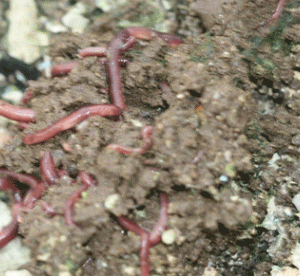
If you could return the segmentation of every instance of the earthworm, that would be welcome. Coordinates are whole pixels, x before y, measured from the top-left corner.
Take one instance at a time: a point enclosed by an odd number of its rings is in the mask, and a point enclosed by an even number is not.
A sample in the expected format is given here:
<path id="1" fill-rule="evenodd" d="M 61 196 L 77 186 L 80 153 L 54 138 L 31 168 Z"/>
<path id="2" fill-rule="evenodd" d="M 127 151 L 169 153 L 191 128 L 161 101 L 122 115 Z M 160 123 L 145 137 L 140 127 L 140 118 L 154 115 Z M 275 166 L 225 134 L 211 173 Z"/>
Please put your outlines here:
<path id="1" fill-rule="evenodd" d="M 15 186 L 15 185 L 12 180 L 8 177 L 2 177 L 4 178 L 0 178 L 0 190 L 11 190 L 16 192 L 20 190 Z"/>
<path id="2" fill-rule="evenodd" d="M 26 89 L 24 93 L 22 98 L 22 102 L 25 104 L 29 102 L 28 101 L 32 98 L 33 91 L 31 87 L 30 87 Z"/>
<path id="3" fill-rule="evenodd" d="M 4 101 L 0 100 L 0 116 L 2 116 L 9 119 L 20 122 L 26 122 L 24 123 L 30 122 L 34 122 L 35 118 L 35 113 L 32 109 L 15 106 Z"/>
<path id="4" fill-rule="evenodd" d="M 277 7 L 275 12 L 269 20 L 270 21 L 277 20 L 281 15 L 283 11 L 285 4 L 288 1 L 286 0 L 280 0 L 278 3 Z"/>
<path id="5" fill-rule="evenodd" d="M 28 209 L 32 209 L 34 206 L 37 199 L 39 199 L 47 188 L 46 184 L 43 182 L 39 182 L 38 186 L 37 186 L 33 189 L 31 188 L 26 194 L 23 200 L 23 205 Z"/>
<path id="6" fill-rule="evenodd" d="M 78 64 L 78 62 L 74 61 L 69 61 L 71 62 L 67 62 L 55 65 L 51 67 L 51 76 L 60 76 L 69 74 Z M 106 52 L 107 48 L 108 47 L 102 46 L 104 47 L 88 47 L 83 49 L 79 51 L 78 55 L 81 57 L 98 56 L 104 56 Z"/>
<path id="7" fill-rule="evenodd" d="M 152 147 L 153 143 L 152 139 L 152 135 L 154 130 L 152 126 L 147 126 L 143 128 L 142 133 L 142 137 L 144 141 L 145 142 L 143 147 L 139 148 L 135 148 L 127 147 L 116 144 L 109 144 L 106 148 L 117 151 L 118 152 L 122 154 L 141 154 L 145 152 L 150 148 Z"/>
<path id="8" fill-rule="evenodd" d="M 52 205 L 45 201 L 41 201 L 41 205 L 46 213 L 51 216 L 54 216 L 58 214 L 55 210 L 53 206 Z"/>
<path id="9" fill-rule="evenodd" d="M 83 49 L 78 52 L 78 55 L 82 57 L 97 56 L 104 56 L 106 54 L 107 48 L 106 46 L 98 47 L 87 47 Z"/>
<path id="10" fill-rule="evenodd" d="M 176 46 L 181 44 L 185 42 L 180 38 L 175 35 L 167 33 L 156 31 L 148 28 L 140 27 L 130 27 L 126 29 L 125 29 L 129 34 L 131 36 L 135 37 L 136 39 L 151 40 L 156 39 L 156 37 L 158 37 L 165 41 L 169 46 Z"/>
<path id="11" fill-rule="evenodd" d="M 158 37 L 164 40 L 171 46 L 183 43 L 183 41 L 175 36 L 151 30 L 151 29 L 139 27 L 131 27 L 119 32 L 109 43 L 107 47 L 90 47 L 82 50 L 78 53 L 83 57 L 90 55 L 106 55 L 107 60 L 105 63 L 109 86 L 109 92 L 112 104 L 113 105 L 94 105 L 83 107 L 61 119 L 55 122 L 46 128 L 38 131 L 32 134 L 28 134 L 24 136 L 23 140 L 25 144 L 34 144 L 45 141 L 55 136 L 62 131 L 72 128 L 77 124 L 91 116 L 120 116 L 125 107 L 125 102 L 122 87 L 120 69 L 120 60 L 122 60 L 122 53 L 132 47 L 135 43 L 136 38 L 150 40 Z M 76 66 L 77 62 L 70 62 L 52 67 L 52 75 L 60 75 L 68 73 Z M 142 149 L 129 149 L 125 147 L 111 145 L 110 147 L 116 150 L 127 154 L 134 153 L 142 153 L 148 149 L 152 144 L 150 140 Z"/>
<path id="12" fill-rule="evenodd" d="M 0 175 L 4 175 L 4 177 L 0 179 L 0 190 L 11 190 L 15 192 L 15 196 L 19 191 L 19 190 L 14 184 L 12 179 L 25 184 L 30 187 L 23 199 L 21 196 L 15 197 L 15 201 L 13 205 L 13 214 L 11 222 L 0 230 L 0 248 L 3 247 L 17 236 L 18 226 L 19 226 L 18 217 L 22 209 L 30 210 L 34 207 L 36 200 L 40 198 L 42 194 L 47 188 L 46 183 L 35 178 L 29 175 L 23 174 L 19 174 L 6 169 L 0 169 Z M 43 155 L 40 163 L 41 167 L 42 175 L 45 176 L 46 180 L 52 183 L 60 176 L 56 169 L 54 163 L 53 158 L 50 152 L 46 151 Z M 84 173 L 80 173 L 83 182 L 85 186 L 93 185 L 92 184 L 94 180 L 90 176 L 86 177 Z M 45 203 L 42 203 L 43 208 L 46 208 L 48 213 L 55 215 L 53 211 L 50 212 Z M 64 172 L 61 173 L 65 174 Z"/>
<path id="13" fill-rule="evenodd" d="M 18 218 L 20 211 L 21 206 L 22 208 L 21 197 L 15 197 L 15 201 L 13 206 L 13 210 L 12 219 L 8 225 L 3 227 L 0 231 L 0 248 L 4 247 L 6 245 L 15 238 L 18 234 L 18 229 L 19 225 Z"/>
<path id="14" fill-rule="evenodd" d="M 150 233 L 129 219 L 123 216 L 118 216 L 118 220 L 121 226 L 127 230 L 133 232 L 141 237 L 140 259 L 142 276 L 150 276 L 150 259 L 149 261 L 150 247 L 151 247 L 157 244 L 161 241 L 161 236 L 162 232 L 166 229 L 168 216 L 168 204 L 169 206 L 168 197 L 166 194 L 160 194 L 160 203 L 161 205 L 159 217 L 153 229 Z"/>
<path id="15" fill-rule="evenodd" d="M 74 206 L 74 205 L 78 199 L 82 197 L 82 192 L 86 190 L 91 187 L 93 187 L 96 185 L 96 181 L 90 175 L 83 171 L 80 171 L 78 175 L 83 184 L 83 186 L 76 190 L 69 198 L 66 203 L 65 207 L 65 211 L 64 215 L 67 226 L 76 226 L 76 225 L 73 218 Z"/>
<path id="16" fill-rule="evenodd" d="M 7 244 L 15 238 L 18 234 L 18 228 L 19 224 L 17 220 L 16 219 L 12 219 L 12 220 L 7 226 L 3 227 L 0 231 L 0 248 L 4 247 Z"/>
<path id="17" fill-rule="evenodd" d="M 51 67 L 51 76 L 60 76 L 65 75 L 69 73 L 76 67 L 78 63 L 76 61 L 72 61 L 70 62 L 62 63 Z"/>
<path id="18" fill-rule="evenodd" d="M 106 71 L 108 78 L 110 95 L 112 103 L 118 106 L 123 110 L 125 109 L 125 102 L 123 94 L 121 79 L 120 70 L 120 66 L 118 61 L 121 57 L 122 53 L 130 48 L 134 45 L 136 37 L 138 39 L 152 40 L 157 36 L 164 40 L 171 46 L 175 46 L 183 43 L 183 40 L 173 35 L 165 33 L 158 32 L 147 28 L 139 27 L 131 27 L 119 32 L 108 45 L 106 55 L 108 60 L 106 63 Z"/>
<path id="19" fill-rule="evenodd" d="M 161 194 L 160 197 L 160 204 L 161 206 L 160 211 L 159 218 L 156 223 L 153 229 L 150 233 L 150 237 L 149 238 L 151 246 L 158 244 L 161 240 L 161 235 L 162 233 L 166 228 L 168 217 L 168 207 L 169 203 L 168 198 L 166 194 Z"/>
<path id="20" fill-rule="evenodd" d="M 34 204 L 37 199 L 41 197 L 42 193 L 46 190 L 46 184 L 29 175 L 24 174 L 20 174 L 10 171 L 6 169 L 0 169 L 0 174 L 7 176 L 5 177 L 11 178 L 17 181 L 25 184 L 29 186 L 30 188 L 26 194 L 22 202 L 23 206 L 24 206 L 30 209 L 33 208 Z"/>
<path id="21" fill-rule="evenodd" d="M 54 185 L 56 182 L 60 177 L 59 173 L 55 165 L 53 157 L 50 151 L 45 151 L 43 154 L 43 156 L 40 161 L 40 168 L 44 181 L 49 185 Z"/>
<path id="22" fill-rule="evenodd" d="M 78 64 L 78 62 L 76 61 L 69 61 L 71 62 L 66 62 L 58 64 L 55 65 L 51 67 L 51 76 L 53 77 L 57 76 L 57 77 L 66 75 L 70 73 Z M 23 98 L 23 103 L 27 103 L 30 99 L 32 97 L 32 93 L 31 95 L 29 91 L 27 96 L 26 91 Z M 126 59 L 122 57 L 123 58 L 118 59 L 118 62 L 123 66 L 127 65 L 129 61 Z M 103 57 L 99 59 L 99 60 L 101 64 L 105 64 L 107 62 L 107 58 Z M 89 56 L 87 52 L 85 56 L 85 57 L 92 56 L 93 56 L 93 54 L 92 52 Z"/>
<path id="23" fill-rule="evenodd" d="M 85 120 L 90 117 L 98 115 L 104 117 L 115 116 L 119 116 L 122 112 L 120 108 L 114 105 L 110 104 L 94 104 L 96 105 L 91 105 L 80 108 L 72 113 L 53 123 L 49 126 L 36 132 L 32 134 L 28 134 L 23 137 L 23 142 L 28 145 L 46 141 L 51 138 L 55 136 L 62 131 L 70 129 L 74 127 L 79 123 Z"/>
<path id="24" fill-rule="evenodd" d="M 19 174 L 6 169 L 0 169 L 0 175 L 5 175 L 3 176 L 8 177 L 13 179 L 19 182 L 24 183 L 30 187 L 32 189 L 34 189 L 39 185 L 39 181 L 35 178 L 31 176 L 24 174 Z"/>
<path id="25" fill-rule="evenodd" d="M 133 40 L 130 40 L 130 43 L 126 45 L 126 42 L 130 39 L 130 34 L 126 31 L 123 30 L 118 33 L 109 43 L 107 47 L 107 51 L 106 55 L 107 57 L 107 61 L 105 64 L 106 72 L 108 80 L 111 102 L 123 110 L 125 109 L 125 102 L 123 94 L 121 79 L 120 66 L 118 61 L 121 57 L 121 54 L 125 51 L 124 44 L 127 50 L 129 46 L 133 46 Z"/>
<path id="26" fill-rule="evenodd" d="M 146 276 L 150 275 L 150 259 L 149 259 L 151 243 L 150 245 L 150 237 L 149 233 L 148 233 L 141 236 L 141 243 L 140 254 L 141 270 L 141 274 L 142 276 Z"/>

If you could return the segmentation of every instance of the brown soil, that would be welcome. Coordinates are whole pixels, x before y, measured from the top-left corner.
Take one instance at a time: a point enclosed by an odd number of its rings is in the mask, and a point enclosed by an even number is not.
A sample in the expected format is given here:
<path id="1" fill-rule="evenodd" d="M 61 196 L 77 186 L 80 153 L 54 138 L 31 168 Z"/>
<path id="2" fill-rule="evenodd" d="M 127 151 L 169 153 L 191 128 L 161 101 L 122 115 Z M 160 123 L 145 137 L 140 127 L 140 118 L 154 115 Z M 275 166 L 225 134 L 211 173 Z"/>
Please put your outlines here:
<path id="1" fill-rule="evenodd" d="M 204 0 L 187 3 L 188 14 L 177 22 L 176 30 L 182 34 L 193 34 L 184 44 L 172 49 L 160 40 L 139 43 L 125 55 L 131 62 L 121 71 L 127 107 L 121 121 L 97 117 L 90 118 L 72 130 L 66 131 L 44 143 L 28 146 L 22 144 L 22 137 L 48 125 L 82 106 L 97 103 L 109 103 L 109 96 L 103 92 L 107 87 L 105 69 L 94 56 L 80 60 L 77 55 L 78 50 L 88 46 L 102 45 L 116 33 L 116 29 L 104 34 L 63 35 L 55 39 L 50 50 L 53 60 L 57 63 L 69 60 L 78 60 L 78 66 L 67 76 L 48 79 L 43 77 L 30 84 L 35 94 L 28 106 L 37 112 L 36 123 L 21 131 L 14 125 L 10 126 L 13 139 L 0 154 L 0 165 L 14 171 L 40 176 L 39 160 L 45 150 L 52 151 L 57 166 L 66 169 L 75 179 L 78 171 L 83 170 L 95 176 L 99 185 L 87 191 L 86 196 L 75 205 L 75 221 L 78 227 L 67 227 L 62 216 L 51 217 L 44 212 L 39 201 L 31 212 L 24 214 L 20 230 L 26 244 L 32 248 L 33 262 L 26 266 L 35 275 L 57 275 L 66 269 L 77 275 L 139 275 L 139 237 L 122 229 L 115 218 L 122 213 L 147 229 L 152 229 L 158 216 L 159 208 L 158 195 L 163 192 L 169 195 L 170 213 L 168 227 L 176 232 L 175 243 L 168 245 L 162 243 L 151 249 L 151 267 L 153 275 L 201 275 L 206 267 L 213 267 L 222 275 L 269 275 L 272 265 L 290 265 L 288 258 L 300 234 L 297 228 L 298 220 L 291 200 L 298 192 L 300 123 L 298 118 L 300 99 L 299 92 L 300 82 L 297 77 L 299 65 L 299 49 L 295 45 L 300 42 L 298 21 L 294 14 L 285 14 L 280 21 L 261 27 L 260 23 L 266 21 L 275 9 L 277 1 L 241 1 L 210 1 L 216 8 L 202 10 Z M 271 254 L 268 250 L 273 247 L 278 235 L 277 230 L 270 231 L 261 226 L 267 211 L 267 203 L 270 196 L 275 196 L 277 205 L 289 207 L 293 215 L 281 220 L 288 237 L 284 245 Z M 41 198 L 55 207 L 58 213 L 63 214 L 66 200 L 81 184 L 72 184 L 72 178 L 64 177 L 55 185 L 49 188 Z M 154 147 L 144 154 L 127 156 L 106 149 L 107 144 L 114 143 L 134 147 L 142 145 L 141 128 L 147 125 L 154 125 Z M 117 206 L 110 212 L 105 209 L 104 203 L 112 193 L 121 196 Z M 270 167 L 268 163 L 275 153 L 286 157 L 279 160 L 276 167 Z M 168 88 L 160 89 L 161 83 L 168 83 Z M 99 30 L 96 21 L 91 30 Z M 222 12 L 222 16 L 215 15 L 218 9 Z"/>

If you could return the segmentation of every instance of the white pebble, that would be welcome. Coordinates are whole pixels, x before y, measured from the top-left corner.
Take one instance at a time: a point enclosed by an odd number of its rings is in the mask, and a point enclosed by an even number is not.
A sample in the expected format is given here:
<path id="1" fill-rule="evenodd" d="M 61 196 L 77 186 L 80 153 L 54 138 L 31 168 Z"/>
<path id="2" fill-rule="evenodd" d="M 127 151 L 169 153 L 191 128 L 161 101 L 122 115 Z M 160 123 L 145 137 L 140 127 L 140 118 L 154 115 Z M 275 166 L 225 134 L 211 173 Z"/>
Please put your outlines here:
<path id="1" fill-rule="evenodd" d="M 293 197 L 292 202 L 295 206 L 298 212 L 300 212 L 300 194 L 297 194 Z"/>
<path id="2" fill-rule="evenodd" d="M 167 244 L 171 244 L 175 242 L 176 234 L 176 232 L 172 229 L 171 229 L 164 231 L 162 234 L 162 239 L 163 243 Z"/>
<path id="3" fill-rule="evenodd" d="M 18 270 L 14 271 L 10 271 L 6 272 L 4 276 L 32 276 L 32 275 L 29 271 L 25 270 Z"/>

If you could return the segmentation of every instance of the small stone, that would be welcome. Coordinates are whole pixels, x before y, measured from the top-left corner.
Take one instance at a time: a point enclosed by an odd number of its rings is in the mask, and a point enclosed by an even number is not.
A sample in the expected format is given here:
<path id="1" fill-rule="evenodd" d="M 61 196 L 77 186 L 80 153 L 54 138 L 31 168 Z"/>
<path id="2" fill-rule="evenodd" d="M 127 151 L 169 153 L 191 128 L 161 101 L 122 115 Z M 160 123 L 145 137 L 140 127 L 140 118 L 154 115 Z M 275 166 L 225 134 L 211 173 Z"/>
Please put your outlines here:
<path id="1" fill-rule="evenodd" d="M 13 89 L 8 87 L 2 96 L 2 99 L 6 101 L 8 101 L 15 105 L 19 104 L 20 103 L 23 96 L 23 93 L 19 90 Z"/>
<path id="2" fill-rule="evenodd" d="M 57 22 L 46 21 L 45 23 L 45 27 L 47 31 L 54 33 L 61 33 L 66 32 L 69 30 L 66 27 L 61 24 Z"/>
<path id="3" fill-rule="evenodd" d="M 283 267 L 273 266 L 272 268 L 271 275 L 274 276 L 298 276 L 299 274 L 299 270 L 296 268 L 289 267 L 287 266 Z"/>
<path id="4" fill-rule="evenodd" d="M 135 268 L 133 267 L 124 267 L 123 271 L 124 271 L 125 274 L 130 275 L 135 275 Z"/>
<path id="5" fill-rule="evenodd" d="M 122 5 L 126 3 L 128 1 L 126 0 L 113 1 L 109 0 L 96 0 L 95 3 L 95 4 L 97 7 L 105 12 L 108 12 L 117 8 L 117 7 Z"/>
<path id="6" fill-rule="evenodd" d="M 296 71 L 294 71 L 294 79 L 299 80 L 300 80 L 300 72 Z"/>
<path id="7" fill-rule="evenodd" d="M 29 271 L 25 270 L 18 270 L 14 271 L 10 271 L 6 272 L 4 276 L 32 276 L 32 275 Z"/>
<path id="8" fill-rule="evenodd" d="M 30 261 L 30 252 L 29 248 L 23 245 L 20 238 L 18 236 L 4 247 L 0 249 L 0 275 L 4 275 L 2 273 L 17 269 L 21 266 L 25 264 Z M 0 201 L 0 229 L 7 225 L 11 220 L 11 211 L 6 204 Z M 19 275 L 17 274 L 11 274 L 14 275 Z"/>
<path id="9" fill-rule="evenodd" d="M 300 145 L 300 134 L 296 135 L 292 138 L 292 144 L 298 146 Z"/>
<path id="10" fill-rule="evenodd" d="M 206 267 L 203 273 L 203 276 L 217 276 L 219 275 L 216 269 L 212 267 Z"/>
<path id="11" fill-rule="evenodd" d="M 84 5 L 81 3 L 77 3 L 72 9 L 62 17 L 62 21 L 64 25 L 68 27 L 74 32 L 83 33 L 89 22 L 89 19 L 85 18 L 82 14 L 85 10 Z"/>
<path id="12" fill-rule="evenodd" d="M 5 145 L 8 144 L 9 140 L 10 142 L 11 136 L 7 129 L 1 129 L 0 127 L 0 149 L 4 148 Z"/>
<path id="13" fill-rule="evenodd" d="M 171 244 L 175 242 L 176 236 L 176 232 L 172 229 L 171 229 L 164 231 L 162 234 L 162 242 L 166 244 Z"/>
<path id="14" fill-rule="evenodd" d="M 119 194 L 113 194 L 109 196 L 108 196 L 104 204 L 105 208 L 112 212 L 114 215 L 119 216 L 123 214 L 123 206 L 121 198 Z"/>
<path id="15" fill-rule="evenodd" d="M 229 180 L 227 176 L 223 175 L 222 175 L 219 177 L 219 181 L 222 182 L 228 182 L 228 180 Z"/>
<path id="16" fill-rule="evenodd" d="M 8 14 L 9 24 L 7 35 L 8 50 L 10 55 L 27 63 L 32 63 L 42 56 L 41 55 L 39 32 L 37 31 L 38 19 L 38 12 L 35 0 L 11 0 Z"/>
<path id="17" fill-rule="evenodd" d="M 300 212 L 300 194 L 297 194 L 293 197 L 292 202 L 295 206 L 298 212 Z"/>

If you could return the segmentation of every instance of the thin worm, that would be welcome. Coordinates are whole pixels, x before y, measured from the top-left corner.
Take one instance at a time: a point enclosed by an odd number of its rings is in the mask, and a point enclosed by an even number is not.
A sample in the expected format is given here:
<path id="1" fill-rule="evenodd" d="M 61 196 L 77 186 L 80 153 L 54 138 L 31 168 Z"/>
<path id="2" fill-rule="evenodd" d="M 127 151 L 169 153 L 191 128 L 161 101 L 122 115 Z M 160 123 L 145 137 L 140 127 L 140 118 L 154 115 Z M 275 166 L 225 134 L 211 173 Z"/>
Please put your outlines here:
<path id="1" fill-rule="evenodd" d="M 24 174 L 20 174 L 10 171 L 6 169 L 0 169 L 0 175 L 5 175 L 5 176 L 26 184 L 31 188 L 34 189 L 39 185 L 39 181 L 35 178 L 31 176 Z"/>
<path id="2" fill-rule="evenodd" d="M 83 186 L 76 190 L 69 198 L 66 203 L 64 215 L 67 226 L 76 226 L 73 217 L 74 210 L 74 206 L 77 200 L 82 197 L 82 192 L 86 190 L 91 187 L 95 186 L 96 185 L 96 181 L 90 175 L 83 171 L 80 171 L 78 175 L 81 180 L 83 184 Z"/>
<path id="3" fill-rule="evenodd" d="M 141 154 L 145 152 L 152 147 L 153 143 L 152 138 L 152 136 L 154 129 L 152 126 L 147 126 L 143 128 L 142 133 L 142 137 L 144 141 L 144 146 L 139 148 L 135 148 L 123 146 L 116 144 L 110 144 L 105 148 L 112 150 L 119 152 L 119 153 L 128 155 L 131 154 Z"/>
<path id="4" fill-rule="evenodd" d="M 94 105 L 86 106 L 79 109 L 57 121 L 53 123 L 49 126 L 36 132 L 32 134 L 28 134 L 23 137 L 23 142 L 28 145 L 34 144 L 46 141 L 51 138 L 55 136 L 61 132 L 72 128 L 76 126 L 76 125 L 90 117 L 95 116 L 110 117 L 117 116 L 121 115 L 122 112 L 120 108 L 114 105 L 110 104 L 96 104 Z"/>
<path id="5" fill-rule="evenodd" d="M 104 56 L 106 54 L 107 48 L 106 46 L 98 47 L 87 47 L 83 49 L 78 52 L 78 55 L 82 57 L 97 56 Z"/>
<path id="6" fill-rule="evenodd" d="M 0 178 L 0 190 L 10 190 L 16 192 L 20 191 L 9 177 L 2 177 L 4 178 Z"/>
<path id="7" fill-rule="evenodd" d="M 147 230 L 144 229 L 135 223 L 131 220 L 123 216 L 119 216 L 118 219 L 118 221 L 122 227 L 129 231 L 130 231 L 140 236 L 144 235 L 148 233 L 149 234 Z"/>
<path id="8" fill-rule="evenodd" d="M 149 233 L 146 234 L 141 236 L 141 241 L 140 254 L 141 270 L 141 274 L 142 276 L 146 276 L 150 275 L 150 258 L 149 260 L 150 251 L 151 243 L 150 245 Z"/>
<path id="9" fill-rule="evenodd" d="M 0 248 L 4 247 L 7 244 L 15 238 L 18 234 L 18 230 L 19 224 L 17 220 L 15 219 L 13 219 L 7 226 L 3 227 L 0 231 Z"/>
<path id="10" fill-rule="evenodd" d="M 77 65 L 79 63 L 76 61 L 72 61 L 70 62 L 62 63 L 51 67 L 51 76 L 61 76 L 69 74 Z"/>
<path id="11" fill-rule="evenodd" d="M 56 182 L 60 177 L 60 176 L 55 165 L 53 157 L 50 151 L 45 151 L 41 159 L 40 160 L 40 169 L 44 180 L 48 185 L 52 185 L 56 184 Z"/>
<path id="12" fill-rule="evenodd" d="M 36 200 L 38 200 L 42 195 L 47 188 L 46 184 L 43 182 L 39 182 L 38 186 L 34 188 L 29 190 L 26 194 L 23 200 L 23 206 L 29 209 L 31 209 L 34 207 Z"/>
<path id="13" fill-rule="evenodd" d="M 35 113 L 32 109 L 15 106 L 4 101 L 0 100 L 0 116 L 16 121 L 26 123 L 35 121 Z"/>
<path id="14" fill-rule="evenodd" d="M 142 276 L 150 276 L 150 259 L 149 261 L 150 247 L 151 247 L 157 244 L 161 241 L 161 234 L 165 229 L 167 224 L 168 212 L 168 196 L 165 194 L 160 194 L 160 204 L 161 204 L 159 217 L 153 229 L 150 233 L 146 230 L 135 223 L 131 220 L 123 216 L 119 216 L 117 219 L 121 226 L 127 230 L 132 232 L 140 236 L 141 238 L 140 259 Z"/>
<path id="15" fill-rule="evenodd" d="M 275 12 L 269 20 L 270 21 L 277 20 L 281 15 L 283 11 L 285 4 L 288 1 L 286 0 L 280 0 L 278 3 L 277 7 Z"/>
<path id="16" fill-rule="evenodd" d="M 168 204 L 169 206 L 168 198 L 166 194 L 161 194 L 160 197 L 160 203 L 161 207 L 160 208 L 160 212 L 159 217 L 152 231 L 151 230 L 149 241 L 150 239 L 151 246 L 158 244 L 161 240 L 161 236 L 162 232 L 166 229 L 168 217 Z"/>

